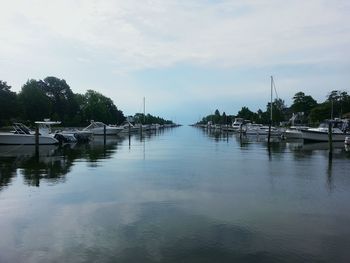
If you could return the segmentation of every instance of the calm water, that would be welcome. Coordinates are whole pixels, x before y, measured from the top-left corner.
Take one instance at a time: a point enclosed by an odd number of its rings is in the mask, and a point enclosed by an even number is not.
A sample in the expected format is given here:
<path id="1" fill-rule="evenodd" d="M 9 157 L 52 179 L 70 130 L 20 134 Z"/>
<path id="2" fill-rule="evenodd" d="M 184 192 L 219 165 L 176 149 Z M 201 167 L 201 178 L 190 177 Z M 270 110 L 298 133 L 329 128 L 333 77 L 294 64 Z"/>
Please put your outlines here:
<path id="1" fill-rule="evenodd" d="M 101 138 L 90 144 L 59 147 L 49 146 L 41 147 L 39 157 L 35 156 L 33 147 L 0 147 L 0 262 L 266 262 L 350 262 L 350 154 L 342 145 L 334 151 L 334 159 L 329 163 L 326 145 L 321 144 L 303 145 L 297 142 L 274 144 L 269 152 L 265 142 L 240 141 L 235 135 L 208 134 L 202 130 L 190 127 L 181 127 L 160 133 L 122 138 L 109 138 L 105 147 Z"/>

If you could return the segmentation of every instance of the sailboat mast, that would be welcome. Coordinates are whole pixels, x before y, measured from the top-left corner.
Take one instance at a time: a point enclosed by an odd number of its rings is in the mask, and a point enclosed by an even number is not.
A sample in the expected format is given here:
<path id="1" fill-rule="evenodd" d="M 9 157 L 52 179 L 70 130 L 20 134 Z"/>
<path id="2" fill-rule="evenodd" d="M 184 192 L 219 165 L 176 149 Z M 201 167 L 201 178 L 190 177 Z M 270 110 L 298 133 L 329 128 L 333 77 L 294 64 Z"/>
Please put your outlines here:
<path id="1" fill-rule="evenodd" d="M 270 120 L 269 124 L 268 137 L 268 146 L 270 146 L 271 131 L 272 121 L 272 104 L 273 88 L 273 76 L 271 76 L 271 90 L 270 97 L 271 95 L 270 100 Z"/>
<path id="2" fill-rule="evenodd" d="M 271 76 L 271 87 L 270 102 L 270 121 L 272 125 L 273 110 L 272 107 L 273 103 L 272 105 L 273 101 L 272 102 L 273 98 L 273 76 Z"/>
<path id="3" fill-rule="evenodd" d="M 143 121 L 145 125 L 145 97 L 143 97 L 143 116 L 144 120 Z"/>

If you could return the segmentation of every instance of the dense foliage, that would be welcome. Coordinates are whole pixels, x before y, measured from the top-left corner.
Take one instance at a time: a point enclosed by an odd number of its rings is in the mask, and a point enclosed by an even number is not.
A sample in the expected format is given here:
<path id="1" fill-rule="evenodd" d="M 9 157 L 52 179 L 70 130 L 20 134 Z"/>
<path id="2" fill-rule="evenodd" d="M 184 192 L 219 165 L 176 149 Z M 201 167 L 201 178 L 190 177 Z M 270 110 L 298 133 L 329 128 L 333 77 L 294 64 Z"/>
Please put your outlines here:
<path id="1" fill-rule="evenodd" d="M 294 96 L 292 105 L 288 108 L 282 99 L 275 99 L 272 104 L 272 120 L 273 124 L 291 124 L 292 122 L 311 125 L 316 124 L 326 119 L 330 119 L 336 117 L 341 118 L 345 115 L 350 118 L 350 95 L 345 91 L 334 90 L 327 95 L 327 99 L 323 102 L 319 103 L 310 96 L 302 92 L 297 92 Z M 251 111 L 248 107 L 243 106 L 236 115 L 226 115 L 226 112 L 221 115 L 218 109 L 214 113 L 202 118 L 197 124 L 206 124 L 210 122 L 214 124 L 231 124 L 234 120 L 234 118 L 239 117 L 255 123 L 269 124 L 271 111 L 271 103 L 268 103 L 265 111 L 260 109 L 256 112 Z"/>
<path id="2" fill-rule="evenodd" d="M 170 120 L 166 120 L 162 118 L 153 116 L 149 114 L 144 115 L 143 113 L 136 113 L 133 118 L 135 123 L 146 124 L 159 124 L 163 125 L 166 124 L 172 124 L 174 123 Z"/>
<path id="3" fill-rule="evenodd" d="M 50 76 L 42 80 L 38 80 L 30 79 L 22 86 L 21 91 L 17 94 L 11 91 L 11 87 L 5 82 L 0 80 L 0 126 L 7 125 L 14 121 L 20 121 L 30 123 L 47 118 L 56 121 L 61 121 L 64 126 L 84 126 L 90 123 L 90 120 L 102 121 L 107 124 L 120 124 L 124 122 L 126 118 L 121 110 L 120 111 L 111 99 L 96 91 L 92 90 L 87 90 L 85 94 L 74 93 L 65 80 Z M 173 122 L 162 118 L 153 116 L 150 114 L 144 115 L 140 113 L 136 113 L 134 117 L 135 122 L 145 124 L 172 124 Z"/>
<path id="4" fill-rule="evenodd" d="M 0 80 L 0 125 L 6 120 L 7 120 L 16 115 L 18 111 L 18 105 L 16 93 L 11 91 L 11 86 L 7 85 L 7 83 Z"/>
<path id="5" fill-rule="evenodd" d="M 104 122 L 110 124 L 121 124 L 125 119 L 122 111 L 118 109 L 111 99 L 93 90 L 89 90 L 84 94 L 75 94 L 65 80 L 54 77 L 48 77 L 43 80 L 36 80 L 32 79 L 27 81 L 22 87 L 21 91 L 17 94 L 11 91 L 11 87 L 6 82 L 0 81 L 0 125 L 10 124 L 11 121 L 19 121 L 32 122 L 46 118 L 53 120 L 62 121 L 62 125 L 75 125 L 79 126 L 88 124 L 92 119 Z"/>

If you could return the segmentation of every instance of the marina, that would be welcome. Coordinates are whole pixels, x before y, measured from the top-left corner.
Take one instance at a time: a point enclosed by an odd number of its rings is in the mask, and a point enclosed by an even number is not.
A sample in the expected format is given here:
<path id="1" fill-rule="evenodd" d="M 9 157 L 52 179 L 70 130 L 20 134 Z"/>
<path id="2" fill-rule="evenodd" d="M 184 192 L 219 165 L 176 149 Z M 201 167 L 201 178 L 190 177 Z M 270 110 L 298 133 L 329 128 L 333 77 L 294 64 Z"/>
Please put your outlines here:
<path id="1" fill-rule="evenodd" d="M 108 136 L 104 142 L 103 136 L 97 136 L 89 142 L 83 144 L 41 145 L 37 154 L 34 146 L 0 145 L 1 180 L 0 185 L 0 262 L 177 262 L 346 262 L 350 255 L 347 247 L 350 235 L 348 225 L 350 213 L 347 208 L 350 195 L 350 152 L 343 142 L 333 144 L 333 159 L 329 160 L 327 143 L 305 144 L 301 141 L 281 141 L 268 147 L 265 140 L 241 138 L 238 133 L 225 133 L 185 126 L 171 129 L 160 129 L 145 133 L 134 133 L 129 136 Z"/>
<path id="2" fill-rule="evenodd" d="M 1 4 L 0 79 L 0 263 L 42 263 L 53 262 L 76 263 L 232 263 L 346 263 L 350 262 L 350 171 L 350 92 L 349 88 L 350 2 L 345 0 L 327 1 L 127 1 L 27 1 L 11 0 Z"/>

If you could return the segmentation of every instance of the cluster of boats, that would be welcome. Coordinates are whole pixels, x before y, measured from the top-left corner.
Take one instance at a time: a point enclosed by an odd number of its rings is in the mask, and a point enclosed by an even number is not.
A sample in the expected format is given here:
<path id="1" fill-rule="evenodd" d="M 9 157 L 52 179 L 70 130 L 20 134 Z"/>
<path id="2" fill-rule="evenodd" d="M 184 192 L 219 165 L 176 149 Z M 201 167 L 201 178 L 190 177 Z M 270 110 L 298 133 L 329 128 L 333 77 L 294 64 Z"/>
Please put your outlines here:
<path id="1" fill-rule="evenodd" d="M 91 121 L 90 125 L 82 129 L 77 129 L 59 130 L 53 131 L 51 126 L 60 124 L 60 122 L 55 122 L 48 120 L 34 122 L 37 128 L 37 132 L 30 129 L 25 125 L 21 123 L 13 123 L 13 130 L 9 132 L 0 132 L 0 145 L 36 145 L 34 144 L 46 145 L 64 143 L 86 142 L 91 140 L 96 135 L 111 135 L 126 134 L 141 131 L 151 131 L 163 128 L 170 128 L 176 126 L 172 124 L 160 125 L 161 124 L 142 125 L 140 124 L 134 125 L 129 122 L 127 122 L 120 126 L 111 125 L 107 125 L 102 122 Z"/>
<path id="2" fill-rule="evenodd" d="M 312 128 L 307 126 L 292 126 L 287 128 L 283 128 L 271 127 L 271 129 L 266 125 L 250 123 L 249 121 L 246 121 L 242 118 L 236 118 L 232 125 L 214 125 L 210 123 L 203 125 L 196 125 L 206 129 L 215 130 L 219 130 L 225 132 L 234 132 L 243 134 L 249 136 L 267 136 L 269 133 L 269 129 L 271 137 L 278 137 L 284 139 L 301 139 L 305 142 L 324 142 L 329 141 L 332 137 L 332 141 L 339 142 L 344 142 L 349 145 L 350 143 L 350 120 L 346 119 L 338 119 L 325 121 L 325 122 L 320 124 L 320 126 L 316 128 Z M 329 132 L 331 129 L 331 135 Z"/>

